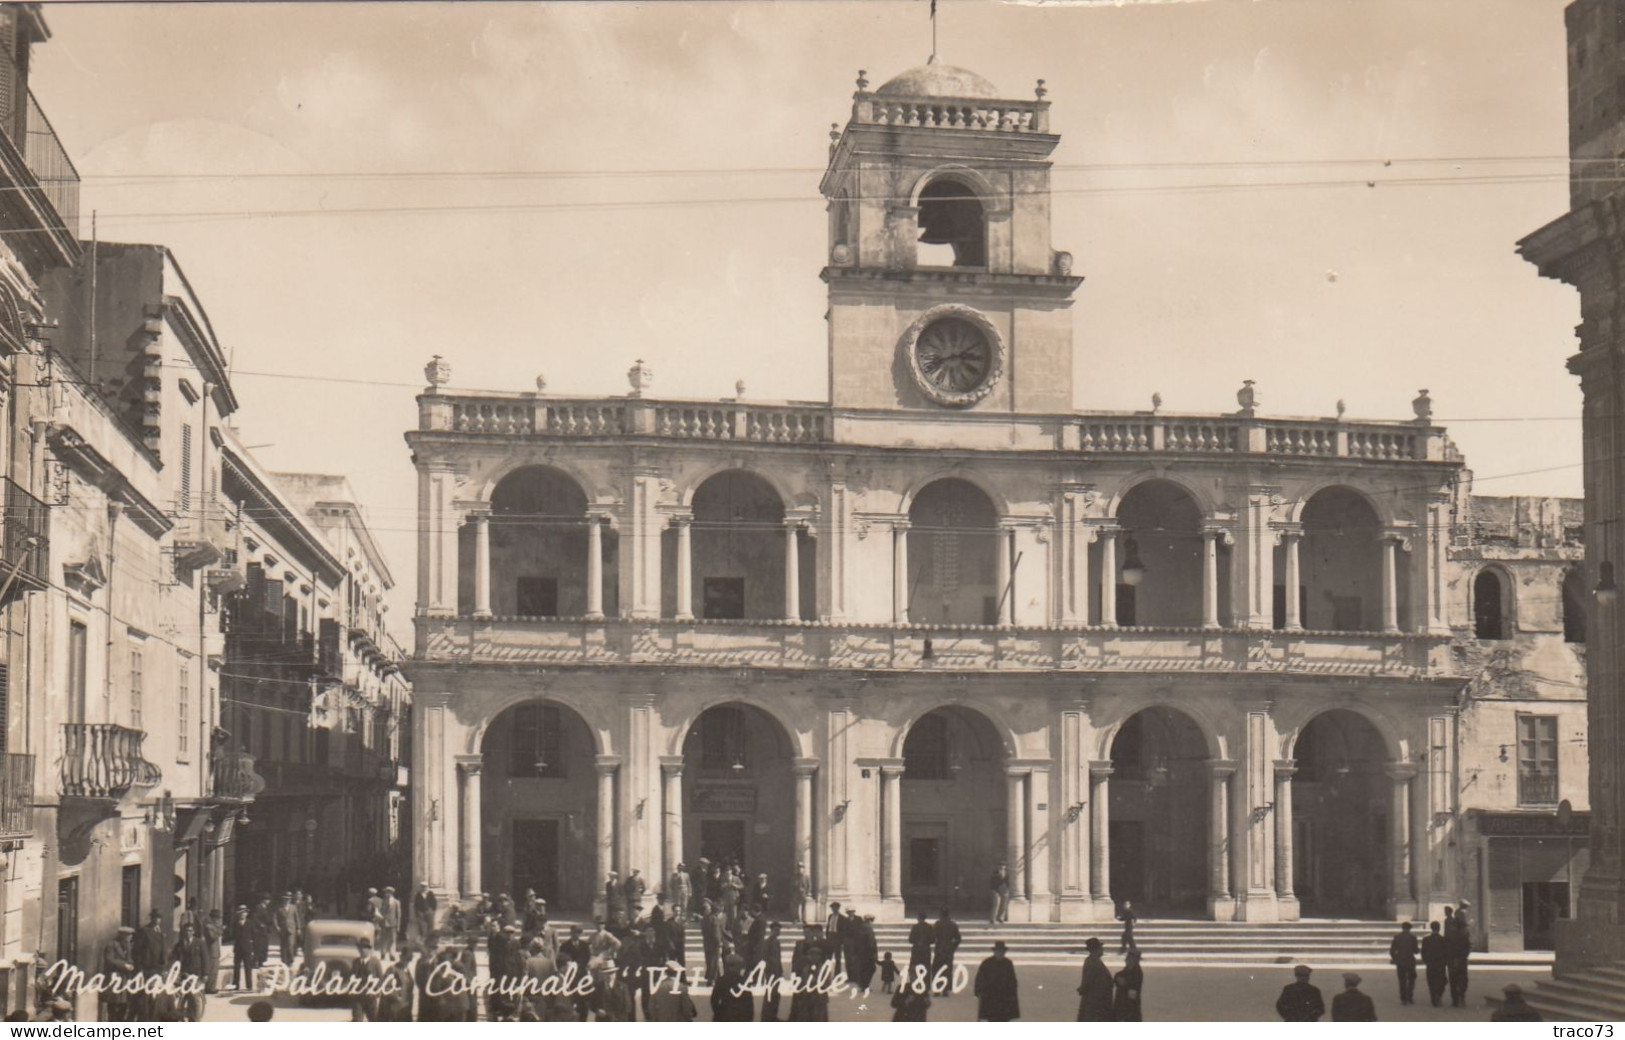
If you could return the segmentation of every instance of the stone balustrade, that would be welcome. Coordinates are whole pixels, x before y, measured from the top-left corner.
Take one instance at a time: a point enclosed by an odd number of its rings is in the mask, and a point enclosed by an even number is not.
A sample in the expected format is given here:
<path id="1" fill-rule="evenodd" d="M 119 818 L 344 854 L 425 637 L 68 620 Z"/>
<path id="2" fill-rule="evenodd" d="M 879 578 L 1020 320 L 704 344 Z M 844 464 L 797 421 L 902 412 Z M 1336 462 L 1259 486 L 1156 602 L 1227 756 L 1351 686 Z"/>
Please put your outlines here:
<path id="1" fill-rule="evenodd" d="M 651 621 L 514 618 L 418 618 L 422 660 L 463 664 L 484 663 L 514 666 L 651 665 L 679 667 L 977 671 L 988 670 L 1229 673 L 1420 678 L 1450 675 L 1449 637 L 1407 634 L 1128 628 L 961 627 L 765 621 Z"/>
<path id="2" fill-rule="evenodd" d="M 420 397 L 420 430 L 511 437 L 640 437 L 789 444 L 827 444 L 836 440 L 836 423 L 880 418 L 891 422 L 952 423 L 972 433 L 979 424 L 1031 424 L 1033 435 L 1022 442 L 1052 445 L 1056 450 L 1105 455 L 1148 453 L 1344 458 L 1368 461 L 1449 461 L 1456 457 L 1443 429 L 1423 422 L 1346 421 L 1339 419 L 1279 419 L 1238 415 L 1169 415 L 1138 413 L 1010 416 L 955 412 L 952 416 L 834 411 L 823 404 L 664 400 L 637 398 L 566 398 L 528 394 L 450 394 L 429 392 Z"/>
<path id="3" fill-rule="evenodd" d="M 933 97 L 882 96 L 861 91 L 854 98 L 853 121 L 861 124 L 1032 133 L 1047 133 L 1049 102 L 1040 100 L 1016 100 L 960 99 Z"/>

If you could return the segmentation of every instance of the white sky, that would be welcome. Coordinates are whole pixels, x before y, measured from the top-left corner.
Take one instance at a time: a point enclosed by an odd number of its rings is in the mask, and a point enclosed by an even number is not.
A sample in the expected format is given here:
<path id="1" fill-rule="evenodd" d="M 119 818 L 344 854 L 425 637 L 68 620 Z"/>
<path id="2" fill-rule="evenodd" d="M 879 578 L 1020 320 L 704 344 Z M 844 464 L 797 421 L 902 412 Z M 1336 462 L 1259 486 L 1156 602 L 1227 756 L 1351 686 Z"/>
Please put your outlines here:
<path id="1" fill-rule="evenodd" d="M 429 355 L 446 355 L 457 386 L 526 391 L 543 372 L 553 393 L 625 393 L 625 369 L 640 356 L 656 371 L 655 394 L 728 397 L 740 377 L 753 398 L 823 398 L 825 210 L 816 190 L 832 121 L 845 121 L 858 68 L 877 85 L 930 53 L 927 5 L 917 2 L 435 5 L 72 5 L 47 8 L 55 38 L 35 52 L 34 89 L 85 177 L 84 210 L 98 209 L 103 239 L 164 242 L 176 251 L 235 364 L 243 435 L 269 469 L 348 473 L 398 578 L 391 616 L 403 640 L 415 590 L 415 478 L 401 434 L 415 423 L 414 393 Z M 1409 400 L 1425 386 L 1479 478 L 1479 493 L 1579 494 L 1579 391 L 1562 362 L 1576 347 L 1577 297 L 1515 256 L 1514 242 L 1567 209 L 1563 0 L 1211 0 L 1205 3 L 1022 5 L 942 0 L 940 54 L 1022 99 L 1046 78 L 1058 147 L 1054 244 L 1077 257 L 1076 405 L 1088 409 L 1144 409 L 1159 390 L 1169 411 L 1229 411 L 1242 378 L 1257 379 L 1264 414 L 1329 415 L 1342 397 L 1352 417 L 1409 418 Z M 513 173 L 627 171 L 616 177 L 513 177 Z"/>

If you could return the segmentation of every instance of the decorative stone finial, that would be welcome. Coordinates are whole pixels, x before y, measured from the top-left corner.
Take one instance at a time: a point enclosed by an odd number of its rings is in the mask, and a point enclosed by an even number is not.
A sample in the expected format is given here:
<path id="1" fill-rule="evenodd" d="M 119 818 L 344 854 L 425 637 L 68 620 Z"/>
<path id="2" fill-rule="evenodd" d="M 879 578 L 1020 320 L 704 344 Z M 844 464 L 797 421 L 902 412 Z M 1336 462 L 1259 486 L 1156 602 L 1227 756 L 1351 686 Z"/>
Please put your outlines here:
<path id="1" fill-rule="evenodd" d="M 1035 91 L 1035 95 L 1037 99 L 1042 100 L 1047 96 L 1048 91 L 1045 85 L 1046 81 L 1041 78 L 1037 80 Z"/>
<path id="2" fill-rule="evenodd" d="M 1052 273 L 1058 276 L 1069 276 L 1073 266 L 1073 257 L 1071 253 L 1066 251 L 1052 251 Z"/>
<path id="3" fill-rule="evenodd" d="M 632 390 L 631 397 L 641 397 L 645 389 L 652 384 L 654 373 L 645 363 L 642 359 L 637 359 L 634 364 L 626 373 Z"/>
<path id="4" fill-rule="evenodd" d="M 434 355 L 425 367 L 424 371 L 426 379 L 434 387 L 444 386 L 449 382 L 452 373 L 451 366 L 439 355 Z"/>
<path id="5" fill-rule="evenodd" d="M 1151 397 L 1152 407 L 1152 414 L 1156 414 L 1160 411 L 1163 401 L 1162 395 L 1158 392 L 1154 392 Z"/>
<path id="6" fill-rule="evenodd" d="M 1428 389 L 1419 390 L 1418 395 L 1412 402 L 1413 411 L 1417 422 L 1425 423 L 1432 422 L 1432 403 Z"/>
<path id="7" fill-rule="evenodd" d="M 869 83 L 866 77 L 866 70 L 860 69 L 857 76 L 856 84 L 859 91 L 867 90 Z"/>
<path id="8" fill-rule="evenodd" d="M 1235 396 L 1241 408 L 1241 414 L 1249 417 L 1255 414 L 1258 402 L 1258 394 L 1255 388 L 1255 381 L 1250 380 L 1244 380 L 1243 385 Z"/>
<path id="9" fill-rule="evenodd" d="M 1346 403 L 1341 397 L 1336 402 L 1335 407 L 1337 420 L 1342 420 L 1346 411 Z"/>
<path id="10" fill-rule="evenodd" d="M 741 399 L 745 396 L 746 390 L 746 382 L 741 378 L 736 380 L 735 385 L 736 397 Z"/>
<path id="11" fill-rule="evenodd" d="M 832 247 L 831 254 L 831 260 L 834 265 L 841 266 L 849 265 L 852 261 L 852 249 L 846 244 L 842 243 L 838 243 Z"/>
<path id="12" fill-rule="evenodd" d="M 535 381 L 536 388 L 538 392 L 545 392 L 547 385 L 547 379 L 545 374 L 537 374 Z"/>
<path id="13" fill-rule="evenodd" d="M 832 144 L 837 143 L 841 137 L 840 124 L 832 122 L 830 126 L 829 136 Z"/>

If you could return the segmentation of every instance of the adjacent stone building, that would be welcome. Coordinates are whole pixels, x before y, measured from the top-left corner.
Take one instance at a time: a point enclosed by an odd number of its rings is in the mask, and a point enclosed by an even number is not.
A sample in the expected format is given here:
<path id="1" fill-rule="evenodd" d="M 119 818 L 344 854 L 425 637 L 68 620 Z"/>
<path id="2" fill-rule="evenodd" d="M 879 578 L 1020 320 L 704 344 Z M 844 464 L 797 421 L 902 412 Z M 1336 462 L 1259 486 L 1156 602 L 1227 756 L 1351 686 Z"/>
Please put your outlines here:
<path id="1" fill-rule="evenodd" d="M 414 877 L 450 894 L 535 889 L 559 906 L 587 912 L 610 870 L 663 879 L 678 862 L 730 860 L 771 877 L 785 913 L 791 877 L 803 863 L 816 893 L 896 921 L 915 909 L 984 907 L 992 871 L 1009 866 L 1018 921 L 1109 921 L 1124 898 L 1151 915 L 1276 922 L 1310 916 L 1422 918 L 1483 887 L 1475 870 L 1501 863 L 1494 822 L 1473 831 L 1465 813 L 1559 816 L 1558 798 L 1529 802 L 1463 738 L 1516 744 L 1518 700 L 1572 694 L 1577 657 L 1544 647 L 1556 615 L 1514 583 L 1552 584 L 1579 554 L 1571 542 L 1490 544 L 1474 537 L 1466 468 L 1420 392 L 1406 421 L 1268 418 L 1249 380 L 1230 414 L 1074 411 L 1071 306 L 1082 280 L 1050 238 L 1048 99 L 1008 99 L 975 73 L 932 63 L 874 88 L 860 75 L 849 122 L 833 134 L 828 171 L 829 402 L 657 399 L 649 367 L 634 363 L 626 396 L 594 398 L 452 391 L 448 363 L 434 359 L 410 443 L 420 479 L 414 739 Z M 1553 684 L 1507 691 L 1490 645 L 1506 640 L 1557 676 Z M 1493 581 L 1505 581 L 1503 613 L 1518 634 L 1479 638 L 1469 619 Z M 1566 751 L 1563 797 L 1578 776 Z"/>
<path id="2" fill-rule="evenodd" d="M 1588 634 L 1589 747 L 1592 761 L 1589 865 L 1581 885 L 1576 919 L 1559 946 L 1559 968 L 1566 971 L 1625 958 L 1625 717 L 1625 620 L 1618 602 L 1618 563 L 1625 558 L 1625 353 L 1625 322 L 1620 315 L 1625 296 L 1625 160 L 1625 93 L 1620 90 L 1620 69 L 1625 66 L 1625 10 L 1611 0 L 1578 0 L 1566 9 L 1571 161 L 1570 211 L 1522 240 L 1518 249 L 1543 275 L 1574 285 L 1580 297 L 1579 351 L 1567 362 L 1582 388 L 1587 536 L 1586 584 L 1596 593 Z"/>

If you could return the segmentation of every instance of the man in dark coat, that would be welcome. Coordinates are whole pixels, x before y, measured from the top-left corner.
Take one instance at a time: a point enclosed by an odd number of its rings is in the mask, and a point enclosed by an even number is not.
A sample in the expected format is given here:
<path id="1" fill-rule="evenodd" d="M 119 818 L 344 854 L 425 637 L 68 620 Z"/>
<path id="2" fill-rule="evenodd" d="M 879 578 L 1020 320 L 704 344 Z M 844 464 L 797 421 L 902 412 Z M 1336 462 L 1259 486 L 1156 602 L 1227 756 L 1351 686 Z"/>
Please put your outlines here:
<path id="1" fill-rule="evenodd" d="M 1430 922 L 1430 935 L 1423 938 L 1420 944 L 1420 956 L 1426 972 L 1426 981 L 1432 1006 L 1439 1006 L 1447 985 L 1447 968 L 1448 956 L 1445 940 L 1441 934 L 1441 926 L 1439 922 Z"/>
<path id="2" fill-rule="evenodd" d="M 1143 971 L 1141 965 L 1141 952 L 1136 948 L 1131 948 L 1126 955 L 1126 966 L 1114 976 L 1114 1017 L 1116 1021 L 1137 1022 L 1143 1021 L 1142 1010 Z"/>
<path id="3" fill-rule="evenodd" d="M 829 944 L 825 952 L 827 956 L 832 962 L 835 971 L 841 971 L 844 940 L 844 916 L 841 912 L 841 904 L 833 901 L 830 905 L 830 913 L 825 923 L 825 940 Z"/>
<path id="4" fill-rule="evenodd" d="M 163 932 L 161 911 L 153 910 L 149 915 L 148 923 L 137 931 L 132 941 L 131 954 L 136 971 L 143 976 L 163 975 L 169 966 L 169 946 Z M 151 1017 L 153 1004 L 151 994 L 138 993 L 131 997 L 131 1014 L 137 1020 L 143 1020 Z"/>
<path id="5" fill-rule="evenodd" d="M 633 868 L 624 885 L 629 920 L 634 921 L 641 917 L 647 885 L 638 868 Z"/>
<path id="6" fill-rule="evenodd" d="M 974 994 L 978 1000 L 978 1021 L 1005 1022 L 1020 1019 L 1020 1012 L 1017 977 L 1013 965 L 1006 956 L 1006 944 L 1001 940 L 994 942 L 991 955 L 980 964 L 974 982 Z"/>
<path id="7" fill-rule="evenodd" d="M 958 924 L 952 919 L 950 908 L 944 907 L 934 928 L 935 943 L 931 974 L 933 995 L 947 997 L 952 995 L 956 952 L 963 940 Z"/>
<path id="8" fill-rule="evenodd" d="M 205 977 L 205 992 L 210 994 L 217 993 L 222 941 L 225 931 L 225 927 L 218 907 L 210 910 L 200 926 L 200 934 L 206 950 L 207 966 Z"/>
<path id="9" fill-rule="evenodd" d="M 1358 988 L 1362 980 L 1358 974 L 1350 972 L 1343 975 L 1345 990 L 1333 998 L 1331 1011 L 1333 1021 L 1349 1021 L 1372 1022 L 1377 1021 L 1373 1002 L 1369 996 L 1361 992 Z"/>
<path id="10" fill-rule="evenodd" d="M 604 888 L 605 896 L 606 916 L 612 931 L 619 932 L 627 922 L 627 907 L 624 888 L 616 873 L 612 871 L 608 875 Z"/>
<path id="11" fill-rule="evenodd" d="M 1468 986 L 1468 964 L 1471 951 L 1471 941 L 1467 910 L 1469 903 L 1463 900 L 1453 916 L 1447 914 L 1445 925 L 1445 946 L 1447 957 L 1447 971 L 1452 1006 L 1465 1006 Z"/>
<path id="12" fill-rule="evenodd" d="M 868 994 L 879 964 L 878 957 L 878 945 L 873 925 L 873 915 L 865 915 L 852 923 L 857 933 L 854 945 L 855 959 L 851 967 L 853 980 L 862 992 Z"/>
<path id="13" fill-rule="evenodd" d="M 1118 917 L 1124 926 L 1121 935 L 1120 956 L 1135 946 L 1134 927 L 1137 921 L 1137 915 L 1133 909 L 1130 901 L 1124 900 Z"/>
<path id="14" fill-rule="evenodd" d="M 763 969 L 762 973 L 767 985 L 762 1004 L 760 1021 L 778 1021 L 778 1013 L 782 996 L 780 983 L 784 975 L 783 950 L 780 936 L 781 930 L 779 922 L 773 921 L 769 925 L 765 936 L 758 947 L 757 958 Z"/>
<path id="15" fill-rule="evenodd" d="M 905 987 L 920 985 L 922 975 L 926 976 L 923 983 L 929 992 L 931 984 L 929 976 L 933 959 L 933 949 L 935 941 L 935 929 L 927 920 L 927 913 L 920 909 L 917 913 L 917 922 L 912 926 L 908 935 L 910 950 L 910 961 L 905 979 Z"/>
<path id="16" fill-rule="evenodd" d="M 1083 965 L 1081 980 L 1077 991 L 1080 997 L 1077 1021 L 1112 1021 L 1114 986 L 1112 976 L 1103 961 L 1103 943 L 1098 938 L 1092 937 L 1085 941 L 1087 955 Z"/>
<path id="17" fill-rule="evenodd" d="M 238 906 L 230 932 L 234 953 L 233 988 L 240 991 L 245 989 L 256 990 L 258 983 L 257 970 L 260 966 L 256 954 L 253 923 L 247 906 Z"/>
<path id="18" fill-rule="evenodd" d="M 102 953 L 99 970 L 109 980 L 131 980 L 138 972 L 131 950 L 131 941 L 134 931 L 128 926 L 120 926 L 114 937 L 105 944 Z M 118 1022 L 131 1021 L 132 995 L 118 991 L 111 985 L 99 992 L 100 1015 L 101 1021 Z"/>
<path id="19" fill-rule="evenodd" d="M 1310 983 L 1311 969 L 1306 965 L 1299 964 L 1294 969 L 1295 981 L 1284 987 L 1276 1003 L 1276 1011 L 1284 1022 L 1316 1022 L 1325 1014 L 1325 1008 L 1321 991 Z"/>
<path id="20" fill-rule="evenodd" d="M 754 1017 L 754 997 L 745 984 L 745 967 L 743 959 L 736 954 L 725 958 L 723 971 L 711 994 L 712 1020 L 716 1022 L 751 1022 Z"/>
<path id="21" fill-rule="evenodd" d="M 1414 1003 L 1414 992 L 1417 974 L 1416 959 L 1419 948 L 1417 937 L 1413 934 L 1411 921 L 1402 922 L 1400 933 L 1391 940 L 1389 953 L 1391 962 L 1395 967 L 1398 980 L 1400 1003 L 1406 1005 Z"/>

